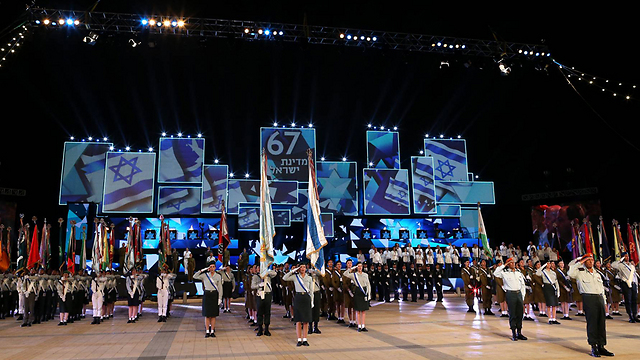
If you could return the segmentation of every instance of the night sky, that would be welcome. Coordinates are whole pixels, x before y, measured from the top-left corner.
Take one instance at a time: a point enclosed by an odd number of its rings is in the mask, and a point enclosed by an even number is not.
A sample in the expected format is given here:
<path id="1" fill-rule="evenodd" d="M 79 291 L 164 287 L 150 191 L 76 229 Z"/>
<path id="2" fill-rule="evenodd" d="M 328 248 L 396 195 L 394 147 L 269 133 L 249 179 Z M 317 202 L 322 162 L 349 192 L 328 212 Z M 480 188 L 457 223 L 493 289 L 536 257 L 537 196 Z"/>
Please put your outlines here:
<path id="1" fill-rule="evenodd" d="M 581 83 L 576 85 L 581 98 L 553 65 L 544 73 L 527 63 L 516 65 L 510 76 L 501 76 L 492 60 L 473 58 L 471 68 L 439 55 L 267 42 L 249 42 L 210 39 L 204 44 L 196 38 L 163 37 L 155 39 L 157 47 L 129 48 L 125 34 L 91 46 L 82 43 L 83 32 L 35 32 L 29 37 L 20 52 L 0 69 L 2 128 L 0 143 L 0 186 L 27 190 L 27 197 L 4 198 L 18 203 L 18 212 L 53 219 L 65 215 L 65 207 L 57 205 L 63 144 L 71 134 L 77 138 L 108 136 L 119 148 L 145 149 L 156 145 L 161 132 L 193 134 L 201 131 L 206 139 L 206 163 L 218 158 L 234 172 L 259 177 L 259 128 L 274 123 L 313 123 L 317 130 L 318 154 L 335 161 L 344 157 L 357 161 L 360 170 L 366 163 L 365 133 L 367 124 L 399 127 L 402 168 L 410 168 L 409 156 L 418 155 L 425 133 L 467 138 L 470 171 L 496 184 L 497 205 L 482 208 L 491 239 L 524 244 L 531 234 L 530 207 L 536 203 L 522 201 L 521 195 L 556 190 L 595 187 L 607 222 L 612 218 L 638 220 L 636 183 L 639 149 L 638 100 L 627 101 Z M 312 2 L 287 2 L 151 1 L 101 1 L 95 11 L 176 14 L 199 17 L 302 23 L 305 12 L 309 24 L 487 39 L 493 39 L 492 30 L 504 41 L 548 44 L 554 60 L 608 80 L 627 89 L 639 78 L 629 41 L 635 30 L 622 18 L 613 26 L 576 15 L 557 21 L 543 13 L 476 16 L 471 21 L 424 6 L 393 7 L 360 1 L 334 6 Z M 38 6 L 82 10 L 90 8 L 94 1 L 37 1 Z M 24 6 L 1 2 L 4 23 L 18 17 Z M 440 61 L 451 60 L 451 68 L 439 70 Z M 555 199 L 544 203 L 564 202 L 575 199 Z"/>

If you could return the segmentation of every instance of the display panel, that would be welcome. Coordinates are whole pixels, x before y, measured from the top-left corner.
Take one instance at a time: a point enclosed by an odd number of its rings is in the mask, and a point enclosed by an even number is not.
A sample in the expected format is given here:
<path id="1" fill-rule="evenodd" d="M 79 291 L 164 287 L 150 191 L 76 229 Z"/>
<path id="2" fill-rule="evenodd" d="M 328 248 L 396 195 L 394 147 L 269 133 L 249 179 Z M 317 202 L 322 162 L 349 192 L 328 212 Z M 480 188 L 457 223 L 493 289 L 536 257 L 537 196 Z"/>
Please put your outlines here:
<path id="1" fill-rule="evenodd" d="M 412 175 L 413 207 L 414 214 L 432 214 L 436 212 L 436 205 L 434 177 L 434 159 L 431 157 L 411 157 Z"/>
<path id="2" fill-rule="evenodd" d="M 400 163 L 399 132 L 383 131 L 367 131 L 367 162 L 370 168 L 387 169 L 400 169 Z"/>
<path id="3" fill-rule="evenodd" d="M 93 236 L 94 226 L 93 224 L 89 225 L 89 203 L 68 203 L 68 207 L 66 223 L 66 231 L 65 240 L 63 243 L 63 250 L 66 254 L 71 226 L 71 221 L 75 221 L 75 240 L 77 241 L 82 239 L 83 229 L 87 237 L 87 248 L 91 248 L 93 243 Z M 76 242 L 76 253 L 79 253 L 80 248 Z"/>
<path id="4" fill-rule="evenodd" d="M 438 204 L 475 204 L 479 203 L 484 204 L 495 204 L 494 182 L 480 182 L 476 181 L 472 182 L 460 181 L 436 181 L 436 200 Z"/>
<path id="5" fill-rule="evenodd" d="M 426 156 L 434 157 L 434 172 L 435 180 L 452 181 L 468 181 L 467 158 L 466 141 L 462 139 L 425 139 L 424 142 Z"/>
<path id="6" fill-rule="evenodd" d="M 227 204 L 228 181 L 228 165 L 204 165 L 202 201 L 202 213 L 221 213 L 222 209 L 222 200 Z"/>
<path id="7" fill-rule="evenodd" d="M 334 237 L 334 214 L 332 213 L 321 213 L 321 219 L 323 226 L 323 230 L 326 238 L 327 237 Z"/>
<path id="8" fill-rule="evenodd" d="M 298 189 L 298 204 L 293 206 L 291 210 L 291 221 L 298 222 L 305 221 L 307 213 L 308 201 L 308 189 Z"/>
<path id="9" fill-rule="evenodd" d="M 258 231 L 259 229 L 260 208 L 258 204 L 240 204 L 238 214 L 238 229 L 242 231 Z M 290 226 L 291 220 L 291 211 L 287 209 L 272 209 L 274 224 L 275 227 L 286 227 Z"/>
<path id="10" fill-rule="evenodd" d="M 158 210 L 158 214 L 169 215 L 196 215 L 200 214 L 201 206 L 201 194 L 202 188 L 198 187 L 174 186 L 160 186 L 159 189 Z"/>
<path id="11" fill-rule="evenodd" d="M 436 208 L 436 214 L 433 216 L 440 217 L 461 217 L 461 206 L 459 205 L 437 205 Z"/>
<path id="12" fill-rule="evenodd" d="M 364 169 L 364 215 L 409 215 L 409 195 L 408 172 L 406 169 L 391 170 L 387 169 Z"/>
<path id="13" fill-rule="evenodd" d="M 301 182 L 308 182 L 308 161 L 307 150 L 312 149 L 315 162 L 315 146 L 316 142 L 315 129 L 311 128 L 284 128 L 270 127 L 268 128 L 261 128 L 261 149 L 265 149 L 267 153 L 268 165 L 269 170 L 268 173 L 270 180 L 293 180 Z"/>
<path id="14" fill-rule="evenodd" d="M 354 243 L 357 248 L 369 249 L 373 245 L 377 247 L 391 247 L 395 242 L 399 242 L 402 246 L 410 242 L 416 247 L 418 244 L 445 245 L 451 242 L 457 244 L 455 237 L 456 229 L 460 228 L 460 220 L 457 218 L 430 218 L 426 219 L 412 218 L 383 218 L 379 219 L 367 218 L 354 218 L 346 227 L 349 235 L 349 239 Z M 390 232 L 389 239 L 384 239 L 382 233 L 386 230 Z M 406 236 L 403 240 L 400 233 L 406 231 Z M 436 232 L 440 232 L 444 235 L 436 238 Z M 427 234 L 425 237 L 420 238 L 419 233 Z"/>
<path id="15" fill-rule="evenodd" d="M 160 151 L 159 158 L 158 182 L 202 183 L 202 175 L 204 160 L 204 138 L 160 138 L 159 147 Z"/>
<path id="16" fill-rule="evenodd" d="M 557 203 L 549 205 L 536 205 L 531 208 L 531 216 L 533 235 L 532 241 L 534 245 L 542 245 L 547 244 L 561 251 L 565 250 L 560 245 L 571 245 L 572 233 L 571 221 L 577 224 L 583 225 L 583 219 L 588 218 L 595 230 L 602 212 L 599 200 L 586 200 L 584 201 L 578 201 Z M 605 223 L 606 231 L 611 231 L 611 222 Z M 612 235 L 608 233 L 609 245 L 612 246 Z M 597 242 L 597 231 L 594 236 Z M 626 234 L 623 229 L 624 238 L 626 239 Z M 561 239 L 558 245 L 557 238 Z"/>
<path id="17" fill-rule="evenodd" d="M 102 205 L 102 212 L 107 213 L 121 212 L 152 213 L 153 211 L 156 153 L 136 153 L 108 152 L 104 182 L 104 193 Z"/>
<path id="18" fill-rule="evenodd" d="M 357 162 L 341 162 L 319 161 L 316 165 L 318 191 L 320 206 L 322 212 L 330 212 L 336 215 L 358 216 L 358 199 L 357 192 L 358 188 L 357 177 Z"/>
<path id="19" fill-rule="evenodd" d="M 229 191 L 229 199 L 227 208 L 227 212 L 231 214 L 238 214 L 238 205 L 241 203 L 255 204 L 259 203 L 260 197 L 260 180 L 251 180 L 231 179 L 228 181 Z M 295 181 L 272 181 L 269 185 L 270 196 L 272 204 L 293 205 L 298 203 L 298 183 Z"/>
<path id="20" fill-rule="evenodd" d="M 59 205 L 65 205 L 69 202 L 83 202 L 98 203 L 102 201 L 106 158 L 106 155 L 112 143 L 76 142 L 65 142 L 64 146 L 59 199 Z"/>

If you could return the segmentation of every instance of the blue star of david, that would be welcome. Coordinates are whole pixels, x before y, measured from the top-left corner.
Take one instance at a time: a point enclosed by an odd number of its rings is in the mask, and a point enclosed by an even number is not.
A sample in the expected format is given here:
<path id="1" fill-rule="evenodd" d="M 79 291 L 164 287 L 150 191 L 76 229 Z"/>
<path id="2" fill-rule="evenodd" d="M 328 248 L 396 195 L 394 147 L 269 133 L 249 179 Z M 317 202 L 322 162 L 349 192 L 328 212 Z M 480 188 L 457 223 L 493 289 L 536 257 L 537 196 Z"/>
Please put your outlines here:
<path id="1" fill-rule="evenodd" d="M 425 187 L 429 186 L 430 184 L 431 186 L 431 180 L 429 178 L 422 176 L 421 175 L 420 179 L 424 184 Z"/>
<path id="2" fill-rule="evenodd" d="M 398 194 L 402 199 L 403 197 L 403 199 L 407 197 L 407 193 L 404 191 L 399 191 Z"/>
<path id="3" fill-rule="evenodd" d="M 138 173 L 142 173 L 142 170 L 136 166 L 138 157 L 132 158 L 131 160 L 127 160 L 126 158 L 121 156 L 118 165 L 110 166 L 109 169 L 115 173 L 113 182 L 117 182 L 117 181 L 121 180 L 125 181 L 128 185 L 131 185 L 133 181 L 133 176 Z M 124 175 L 120 172 L 122 168 L 127 165 L 131 168 L 129 175 Z"/>
<path id="4" fill-rule="evenodd" d="M 219 195 L 217 198 L 217 202 L 216 203 L 212 203 L 207 207 L 211 208 L 220 209 L 223 198 L 223 195 Z"/>
<path id="5" fill-rule="evenodd" d="M 402 239 L 407 239 L 409 238 L 409 234 L 405 232 L 403 232 L 402 235 Z"/>
<path id="6" fill-rule="evenodd" d="M 438 165 L 435 169 L 435 170 L 440 172 L 440 177 L 443 179 L 447 177 L 447 176 L 454 177 L 453 172 L 453 171 L 456 167 L 450 164 L 449 160 L 444 161 L 438 160 Z M 446 172 L 443 170 L 443 166 L 445 166 L 449 169 Z"/>
<path id="7" fill-rule="evenodd" d="M 462 239 L 462 234 L 463 233 L 459 232 L 456 234 L 456 238 L 458 239 Z"/>
<path id="8" fill-rule="evenodd" d="M 170 207 L 177 209 L 175 210 L 178 211 L 179 211 L 182 204 L 186 202 L 186 200 L 182 199 L 181 199 L 174 203 L 169 203 L 165 206 Z"/>
<path id="9" fill-rule="evenodd" d="M 189 235 L 189 239 L 192 240 L 198 239 L 197 238 L 197 234 L 195 233 L 190 233 Z"/>
<path id="10" fill-rule="evenodd" d="M 371 238 L 371 234 L 367 232 L 363 234 L 363 238 L 365 239 L 369 239 Z"/>

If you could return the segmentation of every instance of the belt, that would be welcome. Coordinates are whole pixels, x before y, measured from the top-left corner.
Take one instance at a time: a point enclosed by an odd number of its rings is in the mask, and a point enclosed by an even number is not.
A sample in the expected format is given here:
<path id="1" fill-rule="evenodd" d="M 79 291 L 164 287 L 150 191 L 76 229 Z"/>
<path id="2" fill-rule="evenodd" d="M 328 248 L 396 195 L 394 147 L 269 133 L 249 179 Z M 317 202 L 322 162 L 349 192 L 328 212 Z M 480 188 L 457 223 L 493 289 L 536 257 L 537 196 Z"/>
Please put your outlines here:
<path id="1" fill-rule="evenodd" d="M 520 293 L 520 291 L 514 290 L 506 290 L 507 293 Z"/>

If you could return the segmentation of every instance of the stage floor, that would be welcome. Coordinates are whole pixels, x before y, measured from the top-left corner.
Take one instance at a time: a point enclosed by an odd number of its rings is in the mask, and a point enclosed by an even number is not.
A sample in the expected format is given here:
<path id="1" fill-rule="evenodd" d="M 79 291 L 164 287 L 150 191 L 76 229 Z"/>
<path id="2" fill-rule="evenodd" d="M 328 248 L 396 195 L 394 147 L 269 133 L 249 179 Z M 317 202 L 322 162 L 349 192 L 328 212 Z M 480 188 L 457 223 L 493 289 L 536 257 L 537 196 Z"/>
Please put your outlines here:
<path id="1" fill-rule="evenodd" d="M 332 321 L 321 320 L 320 326 L 321 334 L 308 335 L 310 347 L 296 347 L 295 329 L 289 319 L 283 319 L 283 307 L 274 305 L 272 309 L 271 337 L 256 337 L 252 327 L 247 324 L 241 299 L 232 306 L 233 313 L 220 315 L 217 325 L 216 338 L 204 338 L 203 319 L 200 315 L 200 301 L 195 299 L 184 305 L 179 300 L 166 323 L 157 323 L 155 302 L 146 302 L 144 316 L 135 324 L 126 324 L 126 305 L 117 306 L 115 318 L 98 325 L 91 325 L 90 310 L 83 321 L 60 327 L 53 321 L 21 329 L 18 321 L 11 319 L 0 320 L 0 359 L 112 359 L 117 360 L 150 359 L 337 359 L 463 359 L 496 358 L 538 359 L 543 358 L 564 359 L 587 358 L 590 349 L 587 343 L 584 318 L 574 317 L 574 321 L 561 321 L 563 325 L 549 325 L 545 322 L 525 322 L 523 332 L 530 340 L 511 342 L 508 319 L 467 313 L 463 298 L 453 294 L 445 297 L 444 303 L 406 302 L 385 304 L 372 301 L 372 309 L 366 313 L 369 332 L 361 333 Z M 640 324 L 629 324 L 623 316 L 607 321 L 608 349 L 616 354 L 615 359 L 640 359 Z"/>

